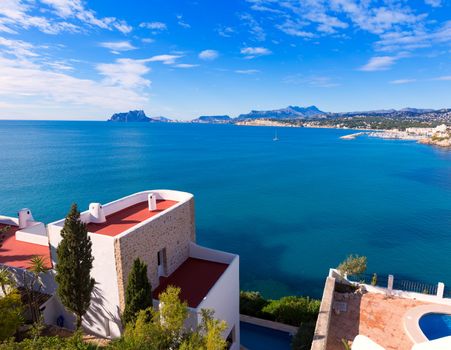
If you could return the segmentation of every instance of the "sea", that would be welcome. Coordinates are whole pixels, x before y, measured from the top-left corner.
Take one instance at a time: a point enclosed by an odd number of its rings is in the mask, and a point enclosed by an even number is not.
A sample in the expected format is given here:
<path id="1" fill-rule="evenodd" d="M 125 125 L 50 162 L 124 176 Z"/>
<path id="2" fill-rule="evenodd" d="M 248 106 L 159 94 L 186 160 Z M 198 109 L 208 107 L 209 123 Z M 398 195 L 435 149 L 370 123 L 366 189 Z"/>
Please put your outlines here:
<path id="1" fill-rule="evenodd" d="M 266 297 L 275 298 L 289 294 L 321 297 L 324 282 L 330 268 L 335 267 L 349 254 L 365 255 L 369 259 L 367 272 L 385 276 L 392 273 L 396 278 L 451 285 L 451 151 L 406 141 L 362 137 L 352 140 L 343 140 L 339 138 L 351 130 L 261 127 L 173 123 L 121 123 L 69 121 L 0 121 L 0 215 L 15 215 L 20 208 L 29 207 L 36 219 L 47 223 L 63 217 L 75 201 L 83 211 L 91 201 L 105 203 L 139 191 L 153 189 L 174 189 L 193 193 L 195 197 L 197 241 L 202 245 L 239 254 L 241 289 L 259 291 Z M 280 140 L 273 141 L 275 132 Z"/>

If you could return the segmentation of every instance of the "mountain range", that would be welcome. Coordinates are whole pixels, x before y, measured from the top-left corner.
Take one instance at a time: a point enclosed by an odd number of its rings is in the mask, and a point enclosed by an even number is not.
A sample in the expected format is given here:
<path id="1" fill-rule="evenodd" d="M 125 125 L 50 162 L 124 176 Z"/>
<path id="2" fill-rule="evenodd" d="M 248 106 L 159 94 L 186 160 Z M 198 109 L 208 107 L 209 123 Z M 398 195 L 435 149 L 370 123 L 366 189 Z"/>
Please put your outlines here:
<path id="1" fill-rule="evenodd" d="M 414 118 L 433 118 L 442 116 L 446 114 L 447 116 L 451 113 L 451 109 L 441 109 L 437 110 L 431 109 L 404 108 L 397 110 L 393 109 L 347 112 L 325 112 L 314 106 L 303 107 L 295 106 L 289 106 L 285 108 L 270 110 L 253 110 L 246 114 L 241 114 L 236 118 L 232 118 L 227 115 L 205 115 L 189 121 L 195 123 L 226 124 L 244 121 L 263 119 L 271 119 L 286 120 L 299 119 L 303 120 L 310 119 L 320 119 L 350 117 L 361 117 Z M 113 114 L 107 121 L 112 122 L 177 122 L 175 120 L 164 117 L 148 117 L 143 110 L 134 110 L 129 112 Z"/>

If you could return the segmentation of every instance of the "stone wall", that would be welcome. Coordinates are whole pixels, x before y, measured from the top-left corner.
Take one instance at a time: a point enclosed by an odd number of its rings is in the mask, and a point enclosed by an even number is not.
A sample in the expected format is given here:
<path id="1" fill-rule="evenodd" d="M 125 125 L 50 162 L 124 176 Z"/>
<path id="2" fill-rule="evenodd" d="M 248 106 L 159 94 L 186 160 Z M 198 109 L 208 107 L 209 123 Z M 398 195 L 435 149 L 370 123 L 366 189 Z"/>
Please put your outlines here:
<path id="1" fill-rule="evenodd" d="M 118 281 L 120 307 L 123 311 L 125 302 L 124 296 L 128 275 L 130 271 L 134 260 L 138 257 L 148 265 L 148 276 L 153 290 L 159 285 L 158 274 L 157 255 L 159 250 L 166 249 L 166 254 L 164 258 L 166 269 L 168 275 L 175 271 L 189 256 L 189 243 L 195 239 L 194 200 L 193 198 L 173 208 L 172 208 L 159 217 L 152 220 L 143 226 L 138 228 L 126 235 L 115 240 L 115 256 Z"/>

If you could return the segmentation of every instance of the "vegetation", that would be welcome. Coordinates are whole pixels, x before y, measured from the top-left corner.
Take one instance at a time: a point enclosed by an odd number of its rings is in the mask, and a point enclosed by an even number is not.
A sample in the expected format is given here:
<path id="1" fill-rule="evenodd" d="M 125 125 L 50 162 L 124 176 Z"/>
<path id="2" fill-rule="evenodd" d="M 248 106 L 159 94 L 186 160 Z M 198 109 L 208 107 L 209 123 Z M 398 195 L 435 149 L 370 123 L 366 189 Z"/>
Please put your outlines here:
<path id="1" fill-rule="evenodd" d="M 19 293 L 16 289 L 11 289 L 8 294 L 0 298 L 0 341 L 7 339 L 15 334 L 23 322 L 22 314 L 24 309 L 21 301 L 21 297 Z"/>
<path id="2" fill-rule="evenodd" d="M 109 348 L 116 350 L 164 349 L 197 350 L 222 350 L 226 348 L 226 342 L 222 339 L 221 334 L 227 327 L 224 321 L 214 320 L 212 311 L 202 310 L 202 324 L 196 329 L 191 331 L 184 328 L 184 324 L 188 316 L 188 311 L 186 302 L 179 301 L 180 289 L 175 287 L 169 286 L 166 291 L 160 294 L 160 310 L 156 311 L 151 308 L 139 311 L 136 318 L 136 322 L 127 324 L 123 337 L 113 342 Z"/>
<path id="3" fill-rule="evenodd" d="M 209 310 L 201 310 L 202 323 L 194 330 L 185 329 L 184 325 L 188 315 L 187 304 L 179 299 L 181 289 L 169 286 L 166 291 L 160 294 L 160 310 L 156 311 L 151 307 L 138 312 L 135 322 L 128 323 L 125 329 L 124 335 L 120 338 L 103 347 L 106 350 L 164 350 L 168 349 L 177 350 L 226 350 L 227 342 L 222 337 L 222 333 L 227 329 L 227 325 L 224 321 L 220 321 L 213 318 L 213 312 Z M 67 338 L 42 336 L 29 338 L 17 343 L 12 338 L 0 344 L 0 350 L 91 350 L 99 348 L 83 341 L 81 332 L 76 332 L 74 336 Z M 15 333 L 11 332 L 3 337 L 4 340 Z M 0 332 L 5 331 L 2 324 Z"/>
<path id="4" fill-rule="evenodd" d="M 20 342 L 15 342 L 12 338 L 0 344 L 0 350 L 94 350 L 99 348 L 97 346 L 83 341 L 81 333 L 77 332 L 72 337 L 68 338 L 63 338 L 58 336 L 48 337 L 45 336 L 32 339 L 25 339 Z"/>
<path id="5" fill-rule="evenodd" d="M 3 295 L 6 295 L 9 287 L 14 286 L 14 282 L 10 271 L 5 267 L 1 267 L 3 268 L 0 268 L 0 287 L 3 293 Z"/>
<path id="6" fill-rule="evenodd" d="M 76 324 L 77 328 L 81 328 L 82 317 L 86 312 L 90 305 L 91 295 L 95 282 L 90 274 L 92 267 L 93 258 L 92 253 L 92 244 L 87 231 L 86 225 L 80 219 L 80 213 L 77 208 L 77 204 L 73 204 L 65 220 L 64 226 L 61 232 L 62 240 L 57 249 L 58 262 L 56 266 L 56 280 L 58 284 L 57 292 L 64 306 L 76 315 L 77 319 Z"/>
<path id="7" fill-rule="evenodd" d="M 259 292 L 253 291 L 240 291 L 240 313 L 243 314 L 255 317 L 264 318 L 268 318 L 271 316 L 263 314 L 263 308 L 269 304 L 269 301 L 262 296 Z"/>
<path id="8" fill-rule="evenodd" d="M 366 271 L 367 265 L 367 257 L 363 256 L 356 255 L 350 254 L 337 268 L 343 276 L 344 275 L 358 275 L 362 274 Z"/>
<path id="9" fill-rule="evenodd" d="M 147 275 L 147 265 L 138 258 L 134 261 L 130 275 L 129 273 L 125 297 L 125 307 L 123 317 L 124 323 L 135 322 L 137 313 L 141 310 L 144 310 L 152 306 L 152 296 L 151 287 Z"/>
<path id="10" fill-rule="evenodd" d="M 41 256 L 34 256 L 30 261 L 28 270 L 24 271 L 22 275 L 22 285 L 31 316 L 33 322 L 38 322 L 40 315 L 38 300 L 38 297 L 43 287 L 43 283 L 41 279 L 41 275 L 45 273 L 49 270 L 43 257 Z"/>
<path id="11" fill-rule="evenodd" d="M 316 322 L 320 305 L 320 301 L 308 297 L 289 296 L 276 300 L 270 300 L 269 304 L 262 309 L 263 313 L 271 315 L 272 319 L 278 322 L 298 326 L 307 322 Z"/>

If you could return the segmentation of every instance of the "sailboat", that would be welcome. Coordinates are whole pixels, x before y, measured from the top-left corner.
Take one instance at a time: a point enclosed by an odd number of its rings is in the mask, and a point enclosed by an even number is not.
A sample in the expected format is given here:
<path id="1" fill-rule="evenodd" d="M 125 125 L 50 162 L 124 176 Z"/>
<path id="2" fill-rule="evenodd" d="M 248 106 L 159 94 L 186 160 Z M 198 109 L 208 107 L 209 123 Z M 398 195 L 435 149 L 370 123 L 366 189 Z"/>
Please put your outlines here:
<path id="1" fill-rule="evenodd" d="M 274 135 L 273 141 L 278 141 L 279 139 L 277 135 L 277 129 L 275 132 L 275 137 Z"/>

